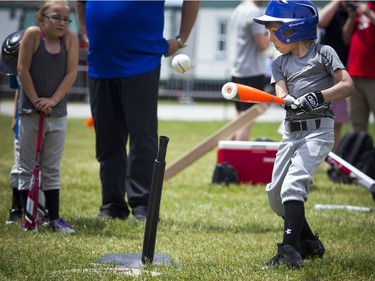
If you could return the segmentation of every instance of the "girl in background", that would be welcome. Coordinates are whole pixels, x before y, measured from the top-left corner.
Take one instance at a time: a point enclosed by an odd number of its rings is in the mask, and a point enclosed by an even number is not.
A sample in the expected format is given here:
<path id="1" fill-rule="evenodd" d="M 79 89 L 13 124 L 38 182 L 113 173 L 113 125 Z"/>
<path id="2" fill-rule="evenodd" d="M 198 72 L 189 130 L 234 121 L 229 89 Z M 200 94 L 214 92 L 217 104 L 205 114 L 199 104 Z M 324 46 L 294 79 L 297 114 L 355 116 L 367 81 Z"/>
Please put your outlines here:
<path id="1" fill-rule="evenodd" d="M 38 132 L 39 116 L 41 112 L 45 113 L 42 154 L 41 158 L 42 186 L 49 210 L 50 226 L 53 231 L 69 233 L 74 233 L 73 228 L 62 219 L 59 214 L 60 174 L 60 165 L 63 152 L 66 133 L 67 111 L 67 95 L 75 80 L 77 75 L 79 46 L 77 34 L 68 28 L 71 21 L 70 16 L 70 8 L 66 1 L 45 1 L 39 9 L 36 16 L 37 26 L 33 26 L 26 29 L 19 49 L 18 72 L 22 87 L 20 94 L 20 160 L 19 187 L 23 205 L 25 209 L 32 173 Z"/>

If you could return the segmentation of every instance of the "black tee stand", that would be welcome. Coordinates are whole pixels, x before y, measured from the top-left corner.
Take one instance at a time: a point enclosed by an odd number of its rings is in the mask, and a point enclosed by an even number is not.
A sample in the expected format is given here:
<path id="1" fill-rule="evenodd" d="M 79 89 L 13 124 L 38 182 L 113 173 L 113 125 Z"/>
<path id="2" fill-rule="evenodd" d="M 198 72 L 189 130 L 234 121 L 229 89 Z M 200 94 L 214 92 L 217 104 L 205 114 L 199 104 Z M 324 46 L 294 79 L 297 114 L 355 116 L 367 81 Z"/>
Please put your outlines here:
<path id="1" fill-rule="evenodd" d="M 98 260 L 99 263 L 107 263 L 120 266 L 132 268 L 140 268 L 142 265 L 150 263 L 158 265 L 171 265 L 172 263 L 170 258 L 163 254 L 154 254 L 157 230 L 158 223 L 162 190 L 165 168 L 166 164 L 165 159 L 169 138 L 165 136 L 160 136 L 159 141 L 159 147 L 157 157 L 154 164 L 151 186 L 148 210 L 147 218 L 145 228 L 143 246 L 142 255 L 138 254 L 109 254 L 105 255 Z"/>
<path id="2" fill-rule="evenodd" d="M 154 259 L 154 254 L 159 214 L 163 182 L 166 163 L 165 161 L 167 146 L 169 138 L 164 136 L 160 136 L 159 143 L 159 148 L 157 158 L 155 161 L 153 171 L 151 188 L 150 195 L 147 218 L 145 228 L 143 248 L 142 257 L 141 259 L 143 264 L 148 262 L 152 263 Z"/>

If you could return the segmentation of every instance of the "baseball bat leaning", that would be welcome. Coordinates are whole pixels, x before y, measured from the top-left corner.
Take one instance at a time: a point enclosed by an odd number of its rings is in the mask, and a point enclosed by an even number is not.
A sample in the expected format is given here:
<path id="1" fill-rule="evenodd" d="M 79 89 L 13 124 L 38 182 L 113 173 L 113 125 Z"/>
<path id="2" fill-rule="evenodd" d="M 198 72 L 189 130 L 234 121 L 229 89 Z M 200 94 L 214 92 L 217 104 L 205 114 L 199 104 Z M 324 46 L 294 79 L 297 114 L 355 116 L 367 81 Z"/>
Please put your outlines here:
<path id="1" fill-rule="evenodd" d="M 225 99 L 235 101 L 254 103 L 266 103 L 285 104 L 284 99 L 263 91 L 252 87 L 232 82 L 227 82 L 222 88 L 222 95 Z"/>
<path id="2" fill-rule="evenodd" d="M 45 115 L 42 111 L 40 114 L 37 143 L 35 159 L 35 163 L 28 193 L 25 215 L 23 226 L 26 230 L 38 230 L 38 224 L 42 221 L 45 214 L 45 200 L 44 193 L 41 188 L 41 171 L 40 164 L 43 133 L 44 119 Z"/>
<path id="3" fill-rule="evenodd" d="M 349 163 L 343 159 L 332 152 L 330 152 L 326 158 L 325 161 L 329 163 L 331 166 L 345 175 L 353 179 L 355 183 L 356 183 L 364 187 L 370 191 L 374 200 L 375 200 L 375 180 L 370 177 Z"/>
<path id="4" fill-rule="evenodd" d="M 217 146 L 220 140 L 229 139 L 234 135 L 237 130 L 243 127 L 252 123 L 257 117 L 263 113 L 268 109 L 268 105 L 264 104 L 258 104 L 251 107 L 244 112 L 241 116 L 236 119 L 229 122 L 224 126 L 202 141 L 195 146 L 189 151 L 176 160 L 169 166 L 166 168 L 165 173 L 164 180 L 168 180 L 184 169 L 190 165 L 195 161 L 204 155 L 212 149 Z"/>

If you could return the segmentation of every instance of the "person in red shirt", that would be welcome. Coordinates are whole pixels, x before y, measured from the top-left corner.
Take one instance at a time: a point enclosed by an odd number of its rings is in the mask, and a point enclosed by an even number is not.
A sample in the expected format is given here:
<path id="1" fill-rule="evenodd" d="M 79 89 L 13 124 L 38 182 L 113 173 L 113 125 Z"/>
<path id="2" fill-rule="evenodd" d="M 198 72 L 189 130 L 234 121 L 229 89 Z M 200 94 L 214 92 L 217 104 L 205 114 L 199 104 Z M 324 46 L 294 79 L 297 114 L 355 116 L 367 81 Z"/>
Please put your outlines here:
<path id="1" fill-rule="evenodd" d="M 350 45 L 347 69 L 354 82 L 355 90 L 354 94 L 350 98 L 350 117 L 354 131 L 368 131 L 369 118 L 371 112 L 375 116 L 375 73 L 373 69 L 375 62 L 375 1 L 367 1 L 367 3 L 352 2 L 355 12 L 348 17 L 343 27 L 343 34 L 344 42 Z"/>

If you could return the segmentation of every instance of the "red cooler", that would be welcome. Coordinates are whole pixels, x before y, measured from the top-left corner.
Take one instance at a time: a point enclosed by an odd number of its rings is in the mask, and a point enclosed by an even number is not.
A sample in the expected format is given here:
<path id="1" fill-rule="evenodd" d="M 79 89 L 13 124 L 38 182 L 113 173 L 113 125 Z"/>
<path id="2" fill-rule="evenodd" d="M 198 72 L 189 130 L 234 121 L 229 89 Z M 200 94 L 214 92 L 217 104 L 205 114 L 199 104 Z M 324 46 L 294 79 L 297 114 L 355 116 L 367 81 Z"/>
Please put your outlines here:
<path id="1" fill-rule="evenodd" d="M 237 170 L 239 183 L 262 184 L 268 184 L 271 180 L 272 171 L 279 142 L 251 141 L 219 141 L 218 148 L 218 163 L 222 163 L 225 162 L 233 167 Z"/>

